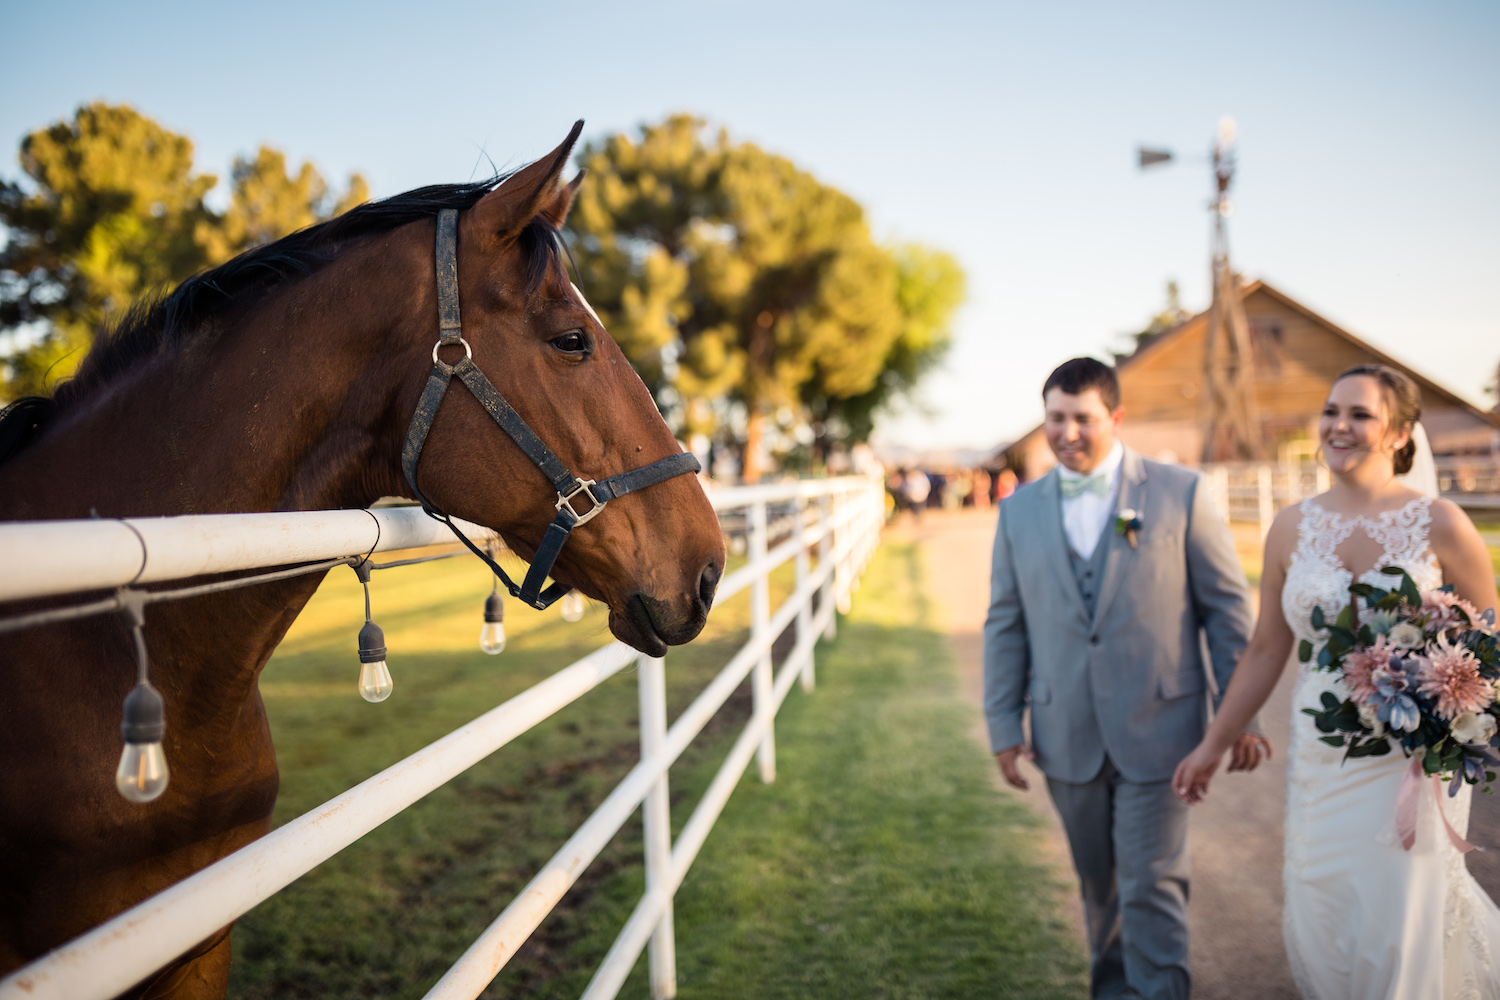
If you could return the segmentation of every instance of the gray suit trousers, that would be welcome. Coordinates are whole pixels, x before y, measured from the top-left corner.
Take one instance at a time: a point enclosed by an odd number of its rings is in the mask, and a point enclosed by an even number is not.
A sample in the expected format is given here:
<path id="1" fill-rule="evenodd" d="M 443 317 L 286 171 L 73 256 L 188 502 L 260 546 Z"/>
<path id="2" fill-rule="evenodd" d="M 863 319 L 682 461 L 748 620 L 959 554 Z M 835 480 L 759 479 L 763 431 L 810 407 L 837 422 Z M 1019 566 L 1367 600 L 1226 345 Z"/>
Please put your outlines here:
<path id="1" fill-rule="evenodd" d="M 1077 785 L 1048 777 L 1048 787 L 1064 825 L 1081 885 L 1091 953 L 1091 996 L 1099 1000 L 1140 997 L 1146 1000 L 1188 1000 L 1190 990 L 1187 920 L 1189 861 L 1187 842 L 1188 808 L 1171 790 L 1170 781 L 1137 783 L 1126 780 L 1107 757 L 1099 774 L 1091 781 Z"/>

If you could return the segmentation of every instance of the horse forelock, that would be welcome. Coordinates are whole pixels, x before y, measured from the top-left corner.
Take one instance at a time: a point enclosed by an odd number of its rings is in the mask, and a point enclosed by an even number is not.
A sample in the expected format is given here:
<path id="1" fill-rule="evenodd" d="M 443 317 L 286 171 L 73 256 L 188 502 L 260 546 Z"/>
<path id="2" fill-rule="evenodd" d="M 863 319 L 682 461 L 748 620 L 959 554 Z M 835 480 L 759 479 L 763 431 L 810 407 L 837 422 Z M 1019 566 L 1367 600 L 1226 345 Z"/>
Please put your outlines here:
<path id="1" fill-rule="evenodd" d="M 0 464 L 38 440 L 58 415 L 89 399 L 120 376 L 162 352 L 175 350 L 184 340 L 230 310 L 251 308 L 272 289 L 312 274 L 363 237 L 389 232 L 406 224 L 435 216 L 443 209 L 467 210 L 511 175 L 507 172 L 479 182 L 427 186 L 355 207 L 340 216 L 247 251 L 225 263 L 185 280 L 169 293 L 157 292 L 137 300 L 114 324 L 101 332 L 73 376 L 60 380 L 50 397 L 25 397 L 0 410 Z M 557 228 L 539 216 L 521 230 L 518 246 L 526 259 L 528 297 L 555 271 L 564 283 L 568 282 L 564 259 L 572 263 L 571 253 Z"/>

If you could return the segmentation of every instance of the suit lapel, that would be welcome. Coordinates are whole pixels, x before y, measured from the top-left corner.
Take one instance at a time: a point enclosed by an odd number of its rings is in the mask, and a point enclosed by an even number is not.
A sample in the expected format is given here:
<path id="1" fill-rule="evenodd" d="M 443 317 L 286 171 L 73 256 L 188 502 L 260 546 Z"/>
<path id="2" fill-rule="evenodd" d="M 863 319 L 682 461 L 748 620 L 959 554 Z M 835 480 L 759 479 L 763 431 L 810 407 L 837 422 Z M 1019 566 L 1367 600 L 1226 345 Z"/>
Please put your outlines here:
<path id="1" fill-rule="evenodd" d="M 1063 524 L 1061 510 L 1061 495 L 1058 472 L 1055 467 L 1039 484 L 1041 507 L 1041 536 L 1054 551 L 1054 557 L 1048 560 L 1076 612 L 1086 620 L 1088 616 L 1069 558 L 1069 545 Z"/>
<path id="2" fill-rule="evenodd" d="M 1115 533 L 1114 522 L 1119 511 L 1129 509 L 1141 512 L 1145 507 L 1146 477 L 1144 464 L 1139 454 L 1127 448 L 1124 453 L 1121 469 L 1121 481 L 1117 504 L 1106 525 L 1100 544 L 1108 546 L 1099 596 L 1094 617 L 1094 621 L 1102 621 L 1129 562 L 1138 555 L 1139 550 L 1131 548 L 1127 539 Z"/>

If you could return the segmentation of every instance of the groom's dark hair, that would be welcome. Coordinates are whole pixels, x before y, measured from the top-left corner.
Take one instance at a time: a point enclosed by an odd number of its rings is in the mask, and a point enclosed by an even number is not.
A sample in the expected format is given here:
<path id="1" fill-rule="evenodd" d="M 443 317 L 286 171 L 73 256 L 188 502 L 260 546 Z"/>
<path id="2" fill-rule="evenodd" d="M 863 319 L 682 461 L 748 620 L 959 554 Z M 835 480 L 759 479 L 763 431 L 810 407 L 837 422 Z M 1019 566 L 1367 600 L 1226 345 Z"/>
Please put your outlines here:
<path id="1" fill-rule="evenodd" d="M 1042 391 L 1043 399 L 1054 387 L 1070 395 L 1078 395 L 1090 389 L 1096 390 L 1107 410 L 1112 413 L 1120 404 L 1120 394 L 1119 383 L 1114 369 L 1093 358 L 1079 357 L 1067 361 L 1055 369 L 1045 383 Z"/>

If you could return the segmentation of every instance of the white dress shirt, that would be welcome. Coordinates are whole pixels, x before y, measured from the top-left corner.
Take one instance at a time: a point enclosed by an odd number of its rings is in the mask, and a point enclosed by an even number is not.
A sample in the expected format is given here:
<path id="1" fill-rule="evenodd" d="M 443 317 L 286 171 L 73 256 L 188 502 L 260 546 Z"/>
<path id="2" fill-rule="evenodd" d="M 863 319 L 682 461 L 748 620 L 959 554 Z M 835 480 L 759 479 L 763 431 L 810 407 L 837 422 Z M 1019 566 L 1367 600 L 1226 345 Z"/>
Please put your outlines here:
<path id="1" fill-rule="evenodd" d="M 1070 470 L 1059 466 L 1060 478 L 1074 480 L 1084 479 L 1094 475 L 1105 475 L 1109 488 L 1106 496 L 1102 497 L 1086 490 L 1074 498 L 1062 498 L 1061 505 L 1063 524 L 1070 545 L 1077 554 L 1086 559 L 1091 557 L 1106 528 L 1119 496 L 1120 474 L 1123 458 L 1123 445 L 1117 441 L 1112 450 L 1088 476 Z"/>

